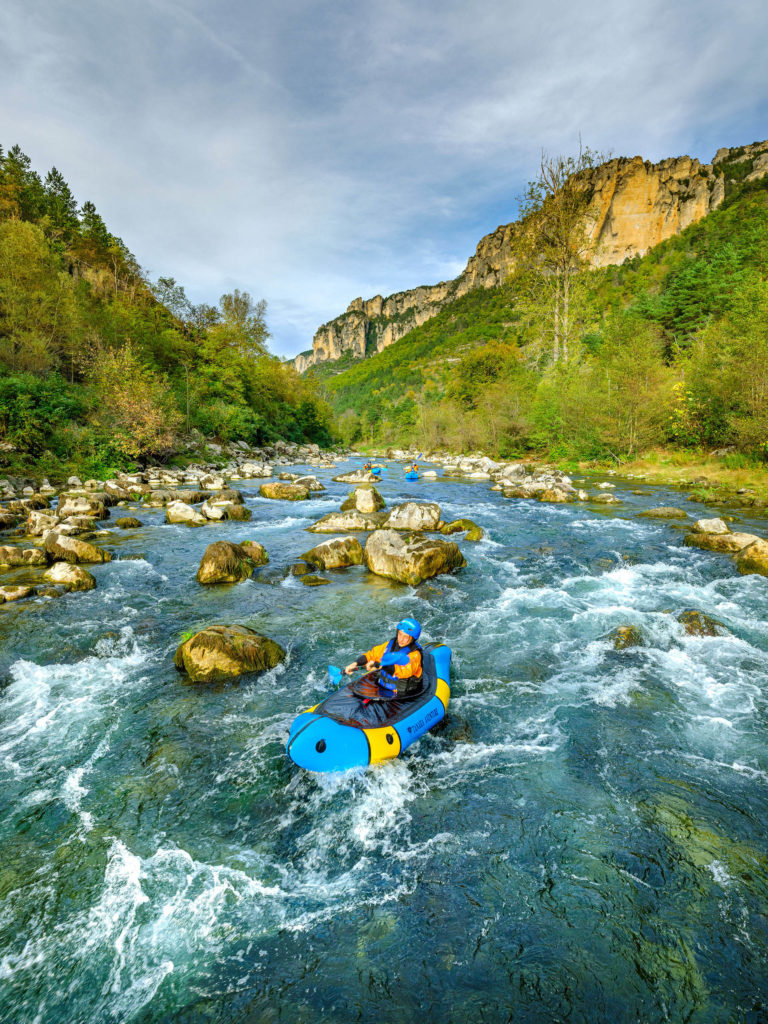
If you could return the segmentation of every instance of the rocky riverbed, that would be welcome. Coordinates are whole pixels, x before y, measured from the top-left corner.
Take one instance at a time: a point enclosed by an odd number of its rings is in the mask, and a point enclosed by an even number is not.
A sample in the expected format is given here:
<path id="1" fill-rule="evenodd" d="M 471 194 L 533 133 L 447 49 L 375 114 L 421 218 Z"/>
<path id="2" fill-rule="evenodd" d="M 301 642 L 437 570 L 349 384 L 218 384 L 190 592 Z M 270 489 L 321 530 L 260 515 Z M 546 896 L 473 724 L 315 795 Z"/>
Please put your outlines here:
<path id="1" fill-rule="evenodd" d="M 3 589 L 31 590 L 1 606 L 0 772 L 5 804 L 0 816 L 0 950 L 4 1011 L 14 1021 L 116 1020 L 146 1024 L 172 1019 L 269 1020 L 277 1005 L 286 1019 L 412 1018 L 428 991 L 434 1019 L 589 1019 L 596 1006 L 613 1019 L 744 1020 L 767 1000 L 766 851 L 768 581 L 758 572 L 741 573 L 734 557 L 768 535 L 763 520 L 685 501 L 681 494 L 601 475 L 569 480 L 557 470 L 434 463 L 421 467 L 437 475 L 409 483 L 394 460 L 379 482 L 333 480 L 360 471 L 362 461 L 286 452 L 268 458 L 242 453 L 259 471 L 246 478 L 241 464 L 70 485 L 61 494 L 15 493 L 5 501 Z M 328 693 L 327 665 L 344 663 L 387 636 L 405 613 L 455 650 L 447 725 L 381 768 L 338 778 L 309 777 L 287 761 L 283 746 L 292 717 Z M 432 567 L 449 545 L 439 573 L 408 583 L 391 578 L 393 567 Z M 292 501 L 259 493 L 270 481 L 299 485 L 308 496 Z M 327 515 L 375 518 L 325 534 L 314 529 Z M 204 522 L 167 516 L 179 501 Z M 732 537 L 704 549 L 693 536 Z"/>

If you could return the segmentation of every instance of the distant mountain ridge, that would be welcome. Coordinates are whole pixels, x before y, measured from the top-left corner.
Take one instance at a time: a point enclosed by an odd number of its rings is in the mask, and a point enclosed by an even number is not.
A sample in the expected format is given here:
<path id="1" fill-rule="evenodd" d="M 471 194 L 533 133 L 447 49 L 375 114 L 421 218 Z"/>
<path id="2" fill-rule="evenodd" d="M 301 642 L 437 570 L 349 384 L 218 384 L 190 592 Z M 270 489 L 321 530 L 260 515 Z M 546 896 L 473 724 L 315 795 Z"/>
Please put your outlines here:
<path id="1" fill-rule="evenodd" d="M 768 174 L 768 140 L 741 147 L 719 149 L 709 165 L 688 156 L 669 158 L 655 164 L 638 157 L 613 159 L 585 173 L 593 197 L 587 227 L 593 244 L 595 266 L 614 265 L 646 251 L 695 222 L 722 204 L 730 184 L 753 180 Z M 454 280 L 364 300 L 356 297 L 344 313 L 321 326 L 314 335 L 312 349 L 298 355 L 293 362 L 299 373 L 321 362 L 336 360 L 348 352 L 358 359 L 379 352 L 436 315 L 448 303 L 477 288 L 490 288 L 500 286 L 513 267 L 513 243 L 521 225 L 517 221 L 501 226 L 481 239 L 465 270 Z"/>

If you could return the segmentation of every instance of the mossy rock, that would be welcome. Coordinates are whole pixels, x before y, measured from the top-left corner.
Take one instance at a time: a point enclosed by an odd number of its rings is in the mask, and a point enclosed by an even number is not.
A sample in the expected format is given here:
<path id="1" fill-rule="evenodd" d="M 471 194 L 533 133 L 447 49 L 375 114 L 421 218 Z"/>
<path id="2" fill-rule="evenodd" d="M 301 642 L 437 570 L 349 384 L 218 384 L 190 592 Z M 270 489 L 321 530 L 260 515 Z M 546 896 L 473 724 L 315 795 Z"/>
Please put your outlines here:
<path id="1" fill-rule="evenodd" d="M 613 644 L 614 650 L 624 650 L 642 645 L 643 641 L 642 633 L 638 627 L 630 625 L 616 627 L 611 633 L 609 637 Z"/>
<path id="2" fill-rule="evenodd" d="M 689 515 L 686 511 L 675 507 L 668 506 L 664 506 L 639 512 L 639 517 L 647 518 L 670 519 L 688 519 Z"/>
<path id="3" fill-rule="evenodd" d="M 241 546 L 227 541 L 218 541 L 209 545 L 204 552 L 196 577 L 198 582 L 205 585 L 223 583 L 236 583 L 249 579 L 257 564 L 264 564 L 264 560 L 259 560 L 262 553 L 266 555 L 263 548 L 254 542 L 247 542 Z"/>
<path id="4" fill-rule="evenodd" d="M 314 547 L 300 556 L 302 560 L 318 568 L 325 569 L 342 568 L 362 564 L 364 560 L 364 554 L 362 546 L 356 537 L 349 536 L 330 539 Z"/>
<path id="5" fill-rule="evenodd" d="M 295 576 L 300 577 L 310 574 L 312 571 L 312 567 L 304 562 L 298 562 L 290 566 L 290 574 Z"/>
<path id="6" fill-rule="evenodd" d="M 373 485 L 361 485 L 352 490 L 339 508 L 341 512 L 353 510 L 369 515 L 379 511 L 385 507 L 385 502 L 378 490 Z"/>
<path id="7" fill-rule="evenodd" d="M 248 627 L 239 625 L 213 625 L 197 633 L 177 648 L 174 658 L 176 668 L 187 675 L 192 682 L 215 682 L 238 677 L 245 674 L 269 671 L 286 658 L 286 652 L 279 644 Z"/>
<path id="8" fill-rule="evenodd" d="M 234 521 L 250 521 L 252 516 L 251 510 L 242 505 L 236 504 L 232 504 L 226 507 L 226 519 Z"/>
<path id="9" fill-rule="evenodd" d="M 274 481 L 260 486 L 259 491 L 261 496 L 269 499 L 294 501 L 301 500 L 307 500 L 310 496 L 310 492 L 308 488 L 297 484 L 278 481 Z"/>
<path id="10" fill-rule="evenodd" d="M 127 516 L 116 519 L 114 525 L 121 529 L 131 529 L 143 527 L 143 524 L 138 518 Z"/>
<path id="11" fill-rule="evenodd" d="M 768 541 L 761 539 L 756 539 L 753 543 L 742 549 L 734 558 L 738 571 L 743 574 L 759 574 L 768 577 Z"/>
<path id="12" fill-rule="evenodd" d="M 688 609 L 678 615 L 677 621 L 684 625 L 686 633 L 693 636 L 703 636 L 710 637 L 726 635 L 729 633 L 728 629 L 720 622 L 695 609 Z"/>
<path id="13" fill-rule="evenodd" d="M 440 532 L 444 535 L 450 535 L 466 531 L 466 540 L 474 542 L 479 541 L 484 537 L 484 530 L 470 519 L 462 518 L 448 523 L 444 523 L 440 528 Z"/>
<path id="14" fill-rule="evenodd" d="M 301 576 L 301 583 L 306 586 L 313 587 L 321 586 L 329 584 L 331 581 L 314 574 L 311 573 Z"/>

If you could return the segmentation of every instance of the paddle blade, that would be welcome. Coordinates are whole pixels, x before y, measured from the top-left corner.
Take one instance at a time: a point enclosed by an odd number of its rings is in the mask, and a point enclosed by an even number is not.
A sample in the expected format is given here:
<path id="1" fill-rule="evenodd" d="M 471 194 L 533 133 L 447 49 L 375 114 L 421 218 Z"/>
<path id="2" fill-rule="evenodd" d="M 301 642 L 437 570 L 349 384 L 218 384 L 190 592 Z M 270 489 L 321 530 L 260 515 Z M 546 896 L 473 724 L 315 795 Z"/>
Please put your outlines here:
<path id="1" fill-rule="evenodd" d="M 334 685 L 338 685 L 341 681 L 343 676 L 343 672 L 340 668 L 333 666 L 328 666 L 329 682 Z"/>
<path id="2" fill-rule="evenodd" d="M 390 652 L 383 656 L 380 662 L 380 667 L 387 667 L 393 665 L 399 665 L 401 666 L 409 664 L 409 656 L 404 652 Z"/>

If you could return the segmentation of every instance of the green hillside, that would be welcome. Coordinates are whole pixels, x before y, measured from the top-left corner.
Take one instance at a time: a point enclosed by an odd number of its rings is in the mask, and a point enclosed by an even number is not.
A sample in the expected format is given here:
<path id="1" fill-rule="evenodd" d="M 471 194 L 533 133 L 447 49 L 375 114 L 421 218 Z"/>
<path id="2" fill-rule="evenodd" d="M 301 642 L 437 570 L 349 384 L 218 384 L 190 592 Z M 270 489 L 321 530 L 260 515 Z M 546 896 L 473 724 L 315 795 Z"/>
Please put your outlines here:
<path id="1" fill-rule="evenodd" d="M 573 277 L 569 311 L 571 338 L 566 359 L 552 346 L 552 281 L 539 272 L 530 253 L 521 253 L 520 271 L 501 288 L 475 291 L 444 307 L 440 314 L 380 353 L 364 360 L 323 364 L 306 374 L 317 382 L 336 413 L 338 427 L 347 441 L 464 449 L 479 447 L 504 455 L 531 450 L 578 457 L 624 456 L 661 443 L 686 448 L 731 446 L 761 458 L 768 458 L 768 179 L 743 184 L 737 160 L 726 168 L 727 199 L 719 209 L 645 255 L 619 266 L 595 270 L 578 268 Z"/>
<path id="2" fill-rule="evenodd" d="M 265 305 L 238 291 L 222 296 L 218 306 L 194 305 L 172 277 L 151 282 L 123 241 L 109 230 L 91 202 L 80 205 L 55 167 L 42 180 L 18 146 L 5 153 L 0 147 L 0 467 L 4 471 L 63 475 L 71 471 L 101 476 L 112 470 L 169 458 L 191 429 L 219 440 L 243 439 L 257 444 L 279 438 L 330 444 L 327 408 L 318 400 L 314 387 L 269 353 Z"/>

